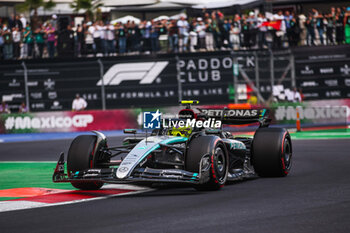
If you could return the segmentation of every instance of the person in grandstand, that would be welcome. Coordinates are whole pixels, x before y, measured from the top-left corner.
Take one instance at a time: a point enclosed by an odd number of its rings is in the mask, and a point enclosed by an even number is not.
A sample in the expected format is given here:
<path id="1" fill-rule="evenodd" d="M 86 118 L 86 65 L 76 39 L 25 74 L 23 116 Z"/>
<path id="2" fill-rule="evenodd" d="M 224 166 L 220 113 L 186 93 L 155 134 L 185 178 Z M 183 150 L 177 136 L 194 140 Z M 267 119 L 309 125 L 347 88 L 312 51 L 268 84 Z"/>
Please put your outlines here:
<path id="1" fill-rule="evenodd" d="M 14 27 L 12 31 L 13 45 L 13 58 L 15 59 L 19 59 L 21 50 L 21 32 L 19 27 Z"/>
<path id="2" fill-rule="evenodd" d="M 7 114 L 11 113 L 10 108 L 9 110 L 8 106 L 5 101 L 2 101 L 2 104 L 0 106 L 0 113 L 7 113 Z"/>
<path id="3" fill-rule="evenodd" d="M 85 109 L 87 106 L 87 101 L 86 103 L 85 99 L 81 98 L 79 94 L 76 94 L 76 98 L 73 100 L 72 105 L 72 111 L 80 111 L 85 110 Z"/>
<path id="4" fill-rule="evenodd" d="M 234 49 L 237 50 L 240 48 L 241 39 L 240 41 L 241 25 L 240 18 L 239 14 L 236 14 L 232 23 L 230 35 L 230 41 L 233 46 Z"/>
<path id="5" fill-rule="evenodd" d="M 47 50 L 50 58 L 53 58 L 55 56 L 56 46 L 55 48 L 56 38 L 56 28 L 50 23 L 49 23 L 45 30 L 46 35 L 45 35 L 47 42 Z"/>
<path id="6" fill-rule="evenodd" d="M 3 38 L 4 42 L 3 49 L 4 58 L 5 60 L 9 60 L 13 58 L 13 47 L 12 42 L 13 44 L 13 39 L 11 31 L 12 30 L 5 25 L 3 29 Z"/>
<path id="7" fill-rule="evenodd" d="M 181 16 L 180 20 L 177 22 L 177 26 L 179 29 L 179 33 L 180 39 L 179 44 L 180 42 L 179 49 L 180 47 L 180 52 L 186 52 L 187 50 L 187 46 L 189 34 L 189 25 L 188 21 L 186 21 L 184 16 Z"/>
<path id="8" fill-rule="evenodd" d="M 264 14 L 260 13 L 259 12 L 257 20 L 258 36 L 258 45 L 259 49 L 267 48 L 266 34 L 268 30 L 267 26 L 263 26 L 263 23 L 267 22 L 267 20 Z"/>
<path id="9" fill-rule="evenodd" d="M 287 98 L 287 99 L 289 102 L 298 103 L 302 102 L 302 98 L 300 92 L 296 89 L 298 88 L 295 88 L 287 94 L 286 92 Z"/>
<path id="10" fill-rule="evenodd" d="M 67 25 L 65 29 L 61 30 L 58 35 L 57 44 L 57 50 L 58 56 L 63 57 L 73 57 L 74 55 L 74 45 L 75 41 L 74 40 L 74 32 L 72 29 L 71 25 Z"/>
<path id="11" fill-rule="evenodd" d="M 345 15 L 343 10 L 339 7 L 336 10 L 335 22 L 336 40 L 337 44 L 343 44 L 344 40 L 344 17 Z"/>
<path id="12" fill-rule="evenodd" d="M 345 23 L 345 42 L 346 44 L 350 44 L 350 7 L 347 8 L 347 13 L 345 13 L 345 18 L 346 16 Z"/>
<path id="13" fill-rule="evenodd" d="M 28 108 L 24 102 L 22 102 L 19 108 L 19 113 L 27 113 L 28 112 Z"/>
<path id="14" fill-rule="evenodd" d="M 276 49 L 280 49 L 282 48 L 282 44 L 283 38 L 286 32 L 286 24 L 284 18 L 285 20 L 285 16 L 284 16 L 282 11 L 280 9 L 277 14 L 273 15 L 274 20 L 281 21 L 280 28 L 280 29 L 275 32 L 274 37 L 274 46 Z"/>
<path id="15" fill-rule="evenodd" d="M 206 46 L 205 38 L 206 36 L 206 27 L 202 19 L 203 18 L 199 18 L 201 17 L 197 18 L 198 24 L 196 26 L 195 31 L 197 32 L 198 36 L 198 46 L 200 50 L 205 50 Z"/>
<path id="16" fill-rule="evenodd" d="M 179 38 L 178 31 L 179 33 L 178 27 L 176 21 L 177 20 L 171 20 L 167 30 L 168 32 L 168 36 L 169 46 L 168 51 L 171 52 L 178 52 L 178 36 Z"/>
<path id="17" fill-rule="evenodd" d="M 43 57 L 43 53 L 45 44 L 45 30 L 44 26 L 40 26 L 42 27 L 38 27 L 33 33 L 34 37 L 34 41 L 36 46 L 34 50 L 35 51 L 34 56 L 36 58 L 41 58 Z"/>

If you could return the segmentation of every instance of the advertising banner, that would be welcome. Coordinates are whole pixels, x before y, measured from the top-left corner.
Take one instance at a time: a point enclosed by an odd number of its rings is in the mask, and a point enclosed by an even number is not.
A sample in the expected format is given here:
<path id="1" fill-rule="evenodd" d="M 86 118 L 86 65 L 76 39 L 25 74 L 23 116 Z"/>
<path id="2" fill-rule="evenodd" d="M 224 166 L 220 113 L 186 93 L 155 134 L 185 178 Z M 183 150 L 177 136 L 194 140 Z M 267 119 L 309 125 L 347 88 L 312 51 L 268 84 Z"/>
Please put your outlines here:
<path id="1" fill-rule="evenodd" d="M 9 133 L 23 133 L 46 132 L 73 132 L 80 131 L 103 130 L 121 130 L 125 128 L 137 128 L 137 111 L 127 110 L 109 110 L 105 111 L 93 111 L 71 112 L 68 111 L 64 112 L 45 112 L 21 114 L 0 114 L 0 134 Z"/>
<path id="2" fill-rule="evenodd" d="M 278 124 L 295 124 L 297 117 L 297 108 L 299 108 L 300 118 L 301 124 L 314 125 L 347 125 L 350 121 L 350 99 L 344 99 L 340 100 L 331 100 L 315 101 L 311 101 L 300 103 L 273 103 L 270 107 L 272 114 L 269 115 L 273 118 L 273 123 Z"/>
<path id="3" fill-rule="evenodd" d="M 45 112 L 20 114 L 0 114 L 0 134 L 16 133 L 53 132 L 70 132 L 100 130 L 122 130 L 126 128 L 134 128 L 139 129 L 142 125 L 142 113 L 148 111 L 158 111 L 165 115 L 176 115 L 184 107 L 178 106 L 171 107 L 158 107 L 139 109 L 141 108 L 132 109 L 110 110 L 103 111 L 99 110 L 75 112 L 67 111 Z M 249 109 L 266 108 L 270 109 L 270 116 L 273 120 L 272 124 L 295 125 L 296 119 L 296 108 L 300 107 L 300 116 L 301 124 L 310 126 L 331 125 L 346 125 L 350 123 L 350 99 L 336 100 L 312 101 L 300 103 L 274 103 L 270 106 L 251 105 L 249 104 L 208 105 L 196 106 L 205 109 L 224 109 L 225 106 L 229 109 Z"/>
<path id="4" fill-rule="evenodd" d="M 42 64 L 29 61 L 27 65 L 28 73 L 28 83 L 30 108 L 32 112 L 43 111 L 59 111 L 71 109 L 72 101 L 78 92 L 88 103 L 88 109 L 102 109 L 101 88 L 105 86 L 106 105 L 108 109 L 138 107 L 167 106 L 176 105 L 178 101 L 179 83 L 181 83 L 183 98 L 191 97 L 199 99 L 203 103 L 225 103 L 229 102 L 228 93 L 228 85 L 233 85 L 232 66 L 232 59 L 230 53 L 213 53 L 208 56 L 197 56 L 189 57 L 181 54 L 177 60 L 173 55 L 160 55 L 156 57 L 124 57 L 104 58 L 100 66 L 96 59 L 86 59 L 74 60 L 70 62 L 52 61 Z M 25 101 L 24 70 L 20 65 L 14 65 L 10 67 L 0 65 L 0 92 L 2 100 L 7 102 L 13 112 L 17 111 L 20 104 Z M 103 77 L 101 73 L 101 67 L 103 71 Z"/>
<path id="5" fill-rule="evenodd" d="M 348 46 L 331 46 L 320 49 L 315 47 L 309 48 L 297 49 L 294 51 L 295 61 L 296 84 L 298 88 L 301 88 L 305 99 L 310 100 L 333 99 L 350 98 L 350 54 Z"/>

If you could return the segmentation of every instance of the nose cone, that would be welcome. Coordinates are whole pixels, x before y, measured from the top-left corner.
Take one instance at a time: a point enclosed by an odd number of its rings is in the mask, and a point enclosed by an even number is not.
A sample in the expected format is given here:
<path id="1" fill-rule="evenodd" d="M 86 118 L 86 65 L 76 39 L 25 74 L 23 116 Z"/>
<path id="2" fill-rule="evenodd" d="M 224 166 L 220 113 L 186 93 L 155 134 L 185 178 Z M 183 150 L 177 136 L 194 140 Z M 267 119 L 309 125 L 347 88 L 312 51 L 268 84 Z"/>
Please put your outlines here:
<path id="1" fill-rule="evenodd" d="M 123 179 L 127 177 L 129 169 L 127 166 L 120 166 L 117 170 L 116 175 L 118 179 Z"/>

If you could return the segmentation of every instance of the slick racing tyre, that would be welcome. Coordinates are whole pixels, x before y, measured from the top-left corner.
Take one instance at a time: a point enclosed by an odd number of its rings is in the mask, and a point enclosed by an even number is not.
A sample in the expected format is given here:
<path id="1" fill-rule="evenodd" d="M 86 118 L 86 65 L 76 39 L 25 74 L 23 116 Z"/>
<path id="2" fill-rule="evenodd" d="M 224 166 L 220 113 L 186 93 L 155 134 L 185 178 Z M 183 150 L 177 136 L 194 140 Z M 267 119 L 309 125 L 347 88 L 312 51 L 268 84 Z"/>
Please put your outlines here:
<path id="1" fill-rule="evenodd" d="M 261 128 L 256 131 L 252 144 L 252 163 L 255 171 L 259 176 L 264 177 L 282 177 L 288 175 L 291 168 L 292 162 L 292 145 L 291 138 L 287 130 L 282 128 Z"/>
<path id="2" fill-rule="evenodd" d="M 96 155 L 98 148 L 95 149 L 97 137 L 93 135 L 82 135 L 75 138 L 72 142 L 68 152 L 67 164 L 68 176 L 75 173 L 76 171 L 80 171 L 91 168 L 94 168 L 97 160 Z M 103 186 L 103 182 L 97 181 L 71 181 L 72 186 L 79 189 L 84 190 L 95 190 L 99 189 Z"/>
<path id="3" fill-rule="evenodd" d="M 209 179 L 206 183 L 197 185 L 194 187 L 198 190 L 209 191 L 214 190 L 218 190 L 223 187 L 227 179 L 228 171 L 228 153 L 226 148 L 224 144 L 220 138 L 216 136 L 200 136 L 191 140 L 187 151 L 185 159 L 185 164 L 186 170 L 192 172 L 199 173 L 200 165 L 201 160 L 204 155 L 207 155 L 208 161 L 210 163 L 209 174 Z"/>

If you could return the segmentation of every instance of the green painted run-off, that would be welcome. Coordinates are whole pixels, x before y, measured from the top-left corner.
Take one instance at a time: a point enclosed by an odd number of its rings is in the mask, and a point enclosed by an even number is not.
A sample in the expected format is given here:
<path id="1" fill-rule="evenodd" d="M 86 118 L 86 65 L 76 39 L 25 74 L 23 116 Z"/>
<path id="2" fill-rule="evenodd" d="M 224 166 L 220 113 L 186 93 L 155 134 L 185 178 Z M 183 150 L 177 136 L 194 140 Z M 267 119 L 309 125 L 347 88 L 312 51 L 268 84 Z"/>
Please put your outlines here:
<path id="1" fill-rule="evenodd" d="M 29 187 L 49 188 L 58 189 L 67 189 L 74 190 L 70 183 L 52 183 L 52 177 L 53 173 L 56 166 L 56 162 L 0 162 L 0 189 L 2 190 L 7 189 Z M 0 201 L 12 199 L 16 199 L 17 198 L 0 197 Z"/>

